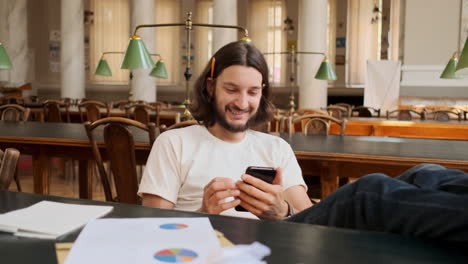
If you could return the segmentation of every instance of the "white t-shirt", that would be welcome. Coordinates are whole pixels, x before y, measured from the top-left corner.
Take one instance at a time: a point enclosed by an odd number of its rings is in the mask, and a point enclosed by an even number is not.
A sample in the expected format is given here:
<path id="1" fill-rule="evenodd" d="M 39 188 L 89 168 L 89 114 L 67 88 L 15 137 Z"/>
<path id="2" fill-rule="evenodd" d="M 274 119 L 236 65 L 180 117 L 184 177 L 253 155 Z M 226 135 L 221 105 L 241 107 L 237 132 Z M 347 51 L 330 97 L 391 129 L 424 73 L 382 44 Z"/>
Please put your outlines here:
<path id="1" fill-rule="evenodd" d="M 195 125 L 167 131 L 158 136 L 152 148 L 139 188 L 138 194 L 147 193 L 159 196 L 175 204 L 175 210 L 195 211 L 201 208 L 204 188 L 214 177 L 226 177 L 238 181 L 248 166 L 282 167 L 283 171 L 283 189 L 298 185 L 306 186 L 302 177 L 302 173 L 294 154 L 289 144 L 279 137 L 247 129 L 246 135 L 242 141 L 237 143 L 231 143 L 223 141 L 212 135 L 205 126 Z M 256 218 L 253 214 L 246 212 L 240 212 L 231 208 L 221 214 Z"/>

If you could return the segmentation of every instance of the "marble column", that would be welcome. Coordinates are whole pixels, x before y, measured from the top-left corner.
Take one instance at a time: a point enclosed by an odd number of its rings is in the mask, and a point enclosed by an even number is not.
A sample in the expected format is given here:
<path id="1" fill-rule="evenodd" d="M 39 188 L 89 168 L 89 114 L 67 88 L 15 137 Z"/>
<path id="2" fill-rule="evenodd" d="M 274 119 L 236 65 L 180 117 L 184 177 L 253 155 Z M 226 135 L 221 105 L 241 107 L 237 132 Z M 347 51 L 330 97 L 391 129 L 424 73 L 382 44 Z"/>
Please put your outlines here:
<path id="1" fill-rule="evenodd" d="M 213 23 L 216 24 L 233 25 L 237 25 L 237 0 L 213 0 Z M 238 30 L 234 29 L 215 28 L 213 31 L 213 53 L 225 45 L 231 42 L 238 40 Z"/>
<path id="2" fill-rule="evenodd" d="M 151 69 L 138 69 L 132 71 L 133 77 L 131 81 L 130 92 L 130 99 L 133 100 L 156 101 L 156 78 L 149 76 Z M 154 24 L 155 22 L 154 0 L 131 0 L 131 34 L 133 34 L 135 27 L 141 24 Z M 154 28 L 143 28 L 139 30 L 137 34 L 141 37 L 150 53 L 155 53 L 155 32 Z M 156 60 L 154 56 L 152 60 Z"/>
<path id="3" fill-rule="evenodd" d="M 299 0 L 299 7 L 298 42 L 298 51 L 322 52 L 326 53 L 327 37 L 327 6 L 328 0 Z M 299 108 L 318 108 L 327 106 L 327 81 L 314 79 L 315 75 L 324 57 L 320 55 L 311 55 L 303 54 L 299 56 L 298 82 L 299 90 Z"/>
<path id="4" fill-rule="evenodd" d="M 3 42 L 13 66 L 12 70 L 7 70 L 1 71 L 0 77 L 0 81 L 5 82 L 4 86 L 18 87 L 32 81 L 31 78 L 31 62 L 32 57 L 29 53 L 28 45 L 27 10 L 27 0 L 2 0 L 0 3 L 0 16 L 2 17 L 0 33 L 0 42 Z M 25 91 L 22 95 L 27 96 L 30 91 Z"/>
<path id="5" fill-rule="evenodd" d="M 61 59 L 61 98 L 65 97 L 77 99 L 84 98 L 85 96 L 85 73 L 84 34 L 84 0 L 61 0 L 61 51 L 60 55 Z"/>

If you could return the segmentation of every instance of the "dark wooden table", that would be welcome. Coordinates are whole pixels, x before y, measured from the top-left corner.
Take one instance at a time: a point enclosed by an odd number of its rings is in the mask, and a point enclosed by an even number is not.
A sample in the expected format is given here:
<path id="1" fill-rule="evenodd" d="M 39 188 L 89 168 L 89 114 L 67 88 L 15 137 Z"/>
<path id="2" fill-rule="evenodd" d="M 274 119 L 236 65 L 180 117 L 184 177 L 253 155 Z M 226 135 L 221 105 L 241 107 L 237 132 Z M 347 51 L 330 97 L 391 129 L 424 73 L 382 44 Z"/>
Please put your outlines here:
<path id="1" fill-rule="evenodd" d="M 80 198 L 92 198 L 92 188 L 93 162 L 93 153 L 83 124 L 73 123 L 54 123 L 32 122 L 18 122 L 0 121 L 0 148 L 15 147 L 21 152 L 19 153 L 32 155 L 33 159 L 33 167 L 34 193 L 49 194 L 49 157 L 61 157 L 68 158 L 79 161 L 79 194 Z M 145 164 L 149 153 L 148 134 L 136 128 L 133 132 L 135 141 L 136 158 L 139 164 Z M 102 142 L 103 130 L 98 128 L 95 132 L 96 140 Z M 104 148 L 103 144 L 99 145 Z M 105 152 L 103 152 L 104 157 L 105 159 Z"/>
<path id="2" fill-rule="evenodd" d="M 212 226 L 235 244 L 246 244 L 258 241 L 266 245 L 272 250 L 272 254 L 266 258 L 267 262 L 272 264 L 277 263 L 377 263 L 466 263 L 468 257 L 461 248 L 438 242 L 423 241 L 389 234 L 348 230 L 304 224 L 299 224 L 276 221 L 261 221 L 231 217 L 151 208 L 140 206 L 56 197 L 50 196 L 0 191 L 0 213 L 4 213 L 9 211 L 26 207 L 42 200 L 49 200 L 67 203 L 104 205 L 113 205 L 115 210 L 105 217 L 113 218 L 162 217 L 209 217 Z M 73 242 L 81 230 L 77 230 L 56 240 L 42 240 L 26 238 L 18 238 L 6 233 L 0 233 L 0 259 L 2 263 L 56 263 L 56 258 L 54 246 L 55 242 Z"/>
<path id="3" fill-rule="evenodd" d="M 395 176 L 410 167 L 420 163 L 436 163 L 447 167 L 468 170 L 468 141 L 419 139 L 361 136 L 306 136 L 300 133 L 293 134 L 280 134 L 281 137 L 290 143 L 302 167 L 304 174 L 311 170 L 319 171 L 321 176 L 323 198 L 338 188 L 338 177 L 359 177 L 372 172 L 383 172 Z M 49 186 L 48 163 L 48 157 L 65 157 L 80 161 L 79 185 L 81 198 L 91 198 L 91 186 L 92 164 L 93 154 L 83 124 L 57 123 L 23 122 L 14 122 L 0 121 L 0 148 L 13 147 L 19 149 L 21 153 L 33 155 L 34 192 L 42 194 L 48 194 Z M 139 130 L 134 130 L 136 157 L 139 164 L 145 164 L 149 152 L 148 136 Z M 102 133 L 98 130 L 95 134 L 98 142 L 102 139 Z"/>
<path id="4" fill-rule="evenodd" d="M 468 141 L 426 139 L 361 136 L 344 136 L 332 135 L 324 136 L 320 135 L 306 136 L 300 133 L 288 134 L 282 132 L 281 137 L 290 143 L 303 170 L 303 174 L 308 174 L 308 170 L 313 170 L 314 166 L 318 167 L 321 178 L 322 197 L 325 197 L 338 188 L 338 181 L 340 177 L 347 177 L 356 178 L 370 173 L 381 172 L 392 176 L 396 176 L 412 166 L 422 163 L 435 163 L 448 167 L 468 171 Z"/>

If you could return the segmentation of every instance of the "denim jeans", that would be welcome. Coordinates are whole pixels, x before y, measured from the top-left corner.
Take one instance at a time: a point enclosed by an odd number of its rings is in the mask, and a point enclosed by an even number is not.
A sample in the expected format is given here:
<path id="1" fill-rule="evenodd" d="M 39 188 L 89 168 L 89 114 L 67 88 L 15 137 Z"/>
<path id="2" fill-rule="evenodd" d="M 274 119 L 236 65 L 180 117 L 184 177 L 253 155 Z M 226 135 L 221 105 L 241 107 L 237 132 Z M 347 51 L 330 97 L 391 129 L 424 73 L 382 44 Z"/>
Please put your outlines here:
<path id="1" fill-rule="evenodd" d="M 466 245 L 468 241 L 468 174 L 460 170 L 449 169 L 433 164 L 420 164 L 408 170 L 396 178 L 392 178 L 380 173 L 370 174 L 350 184 L 344 186 L 315 205 L 297 214 L 290 217 L 287 221 L 356 229 L 360 230 L 381 231 L 400 234 L 406 236 L 443 240 Z"/>

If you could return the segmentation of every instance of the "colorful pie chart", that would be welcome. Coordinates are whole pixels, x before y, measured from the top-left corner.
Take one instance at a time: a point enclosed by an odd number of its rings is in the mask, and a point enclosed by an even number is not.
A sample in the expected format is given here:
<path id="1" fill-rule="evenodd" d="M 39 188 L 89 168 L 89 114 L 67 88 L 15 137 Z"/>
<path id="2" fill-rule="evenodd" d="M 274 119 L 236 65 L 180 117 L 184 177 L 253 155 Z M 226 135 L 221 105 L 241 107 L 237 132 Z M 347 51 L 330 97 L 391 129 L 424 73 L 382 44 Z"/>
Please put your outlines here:
<path id="1" fill-rule="evenodd" d="M 168 223 L 170 224 L 166 224 L 160 225 L 161 230 L 162 229 L 171 230 L 184 229 L 188 227 L 188 225 L 182 224 L 172 223 Z"/>
<path id="2" fill-rule="evenodd" d="M 198 254 L 192 250 L 176 248 L 171 248 L 173 249 L 165 249 L 158 252 L 154 254 L 154 258 L 157 260 L 168 263 L 182 263 L 189 262 L 196 259 L 198 256 Z"/>

